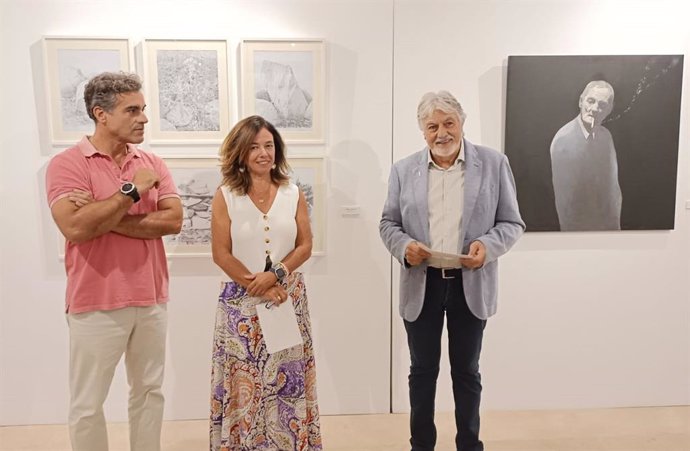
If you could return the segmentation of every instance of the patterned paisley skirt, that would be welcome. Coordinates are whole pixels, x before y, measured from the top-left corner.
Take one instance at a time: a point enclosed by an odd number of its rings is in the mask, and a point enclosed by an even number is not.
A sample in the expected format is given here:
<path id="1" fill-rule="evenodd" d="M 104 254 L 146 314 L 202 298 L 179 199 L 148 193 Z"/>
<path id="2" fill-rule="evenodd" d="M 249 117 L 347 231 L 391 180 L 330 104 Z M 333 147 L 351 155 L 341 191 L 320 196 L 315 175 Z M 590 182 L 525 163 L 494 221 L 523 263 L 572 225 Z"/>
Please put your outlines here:
<path id="1" fill-rule="evenodd" d="M 259 298 L 247 296 L 244 288 L 233 282 L 224 282 L 218 303 L 213 344 L 210 430 L 210 451 L 261 451 L 322 450 L 317 401 L 315 367 L 310 323 L 303 274 L 293 272 L 288 279 L 288 292 L 293 299 L 296 315 L 304 344 L 269 355 L 267 351 L 255 308 L 262 302 Z"/>

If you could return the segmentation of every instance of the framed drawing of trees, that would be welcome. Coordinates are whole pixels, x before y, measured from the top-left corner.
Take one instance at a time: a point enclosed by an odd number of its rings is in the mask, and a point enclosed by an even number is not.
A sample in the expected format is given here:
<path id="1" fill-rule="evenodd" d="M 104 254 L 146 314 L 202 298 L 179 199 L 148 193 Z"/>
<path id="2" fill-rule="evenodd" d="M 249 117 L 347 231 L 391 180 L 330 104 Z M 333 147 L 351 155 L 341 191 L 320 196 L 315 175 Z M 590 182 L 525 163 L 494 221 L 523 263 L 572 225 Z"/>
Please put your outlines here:
<path id="1" fill-rule="evenodd" d="M 205 41 L 199 40 L 144 40 L 143 55 L 145 70 L 145 88 L 149 109 L 149 125 L 151 144 L 207 144 L 216 145 L 220 143 L 229 129 L 230 121 L 227 42 L 222 40 Z"/>

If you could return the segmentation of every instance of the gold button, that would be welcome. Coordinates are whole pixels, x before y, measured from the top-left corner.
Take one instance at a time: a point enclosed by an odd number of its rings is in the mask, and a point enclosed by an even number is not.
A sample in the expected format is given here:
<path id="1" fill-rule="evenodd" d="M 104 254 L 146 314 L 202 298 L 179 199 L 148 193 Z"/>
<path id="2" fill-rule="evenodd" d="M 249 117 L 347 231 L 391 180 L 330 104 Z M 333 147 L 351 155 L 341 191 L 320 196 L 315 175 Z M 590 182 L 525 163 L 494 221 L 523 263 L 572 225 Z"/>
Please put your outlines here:
<path id="1" fill-rule="evenodd" d="M 270 239 L 268 238 L 266 238 L 265 241 L 265 243 L 270 243 Z"/>
<path id="2" fill-rule="evenodd" d="M 270 250 L 267 249 L 265 252 L 266 254 L 270 254 Z"/>
<path id="3" fill-rule="evenodd" d="M 269 226 L 265 226 L 264 229 L 264 231 L 269 231 L 270 229 L 270 227 Z"/>
<path id="4" fill-rule="evenodd" d="M 264 214 L 263 217 L 264 220 L 267 220 L 268 219 L 268 215 Z"/>

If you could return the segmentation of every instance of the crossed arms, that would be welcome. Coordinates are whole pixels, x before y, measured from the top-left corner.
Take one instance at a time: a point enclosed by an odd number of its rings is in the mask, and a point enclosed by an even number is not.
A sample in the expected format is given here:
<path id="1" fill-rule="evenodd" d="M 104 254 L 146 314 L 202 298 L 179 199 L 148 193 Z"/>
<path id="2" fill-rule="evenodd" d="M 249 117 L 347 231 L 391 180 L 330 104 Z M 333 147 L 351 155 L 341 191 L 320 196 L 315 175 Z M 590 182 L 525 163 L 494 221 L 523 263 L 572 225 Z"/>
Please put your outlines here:
<path id="1" fill-rule="evenodd" d="M 156 211 L 137 215 L 128 215 L 127 212 L 134 202 L 131 198 L 116 192 L 108 198 L 96 201 L 92 197 L 90 193 L 75 189 L 70 195 L 59 200 L 52 206 L 51 211 L 53 218 L 66 239 L 75 243 L 82 243 L 98 237 L 108 232 L 112 232 L 138 239 L 155 239 L 165 235 L 179 233 L 182 225 L 182 206 L 179 198 L 173 197 L 163 199 L 158 202 Z M 158 175 L 150 169 L 142 168 L 135 173 L 133 180 L 141 196 L 159 183 Z"/>

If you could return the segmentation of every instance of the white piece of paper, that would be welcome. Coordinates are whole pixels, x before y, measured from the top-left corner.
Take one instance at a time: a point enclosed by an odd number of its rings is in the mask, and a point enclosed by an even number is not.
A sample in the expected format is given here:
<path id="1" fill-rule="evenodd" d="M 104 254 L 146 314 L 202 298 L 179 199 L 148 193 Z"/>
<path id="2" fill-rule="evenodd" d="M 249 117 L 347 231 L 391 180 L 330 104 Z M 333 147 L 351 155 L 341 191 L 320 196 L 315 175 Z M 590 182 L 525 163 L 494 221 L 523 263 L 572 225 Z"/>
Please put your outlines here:
<path id="1" fill-rule="evenodd" d="M 274 305 L 270 303 L 262 303 L 256 305 L 257 312 L 259 323 L 261 327 L 268 352 L 271 354 L 303 343 L 297 320 L 292 298 L 288 296 L 287 300 L 279 305 Z M 266 308 L 268 304 L 271 308 Z"/>
<path id="2" fill-rule="evenodd" d="M 459 267 L 459 258 L 468 258 L 471 256 L 467 254 L 457 254 L 445 253 L 438 251 L 431 250 L 430 248 L 423 243 L 419 242 L 420 247 L 431 254 L 431 257 L 441 264 L 441 268 L 442 267 L 454 268 Z"/>

